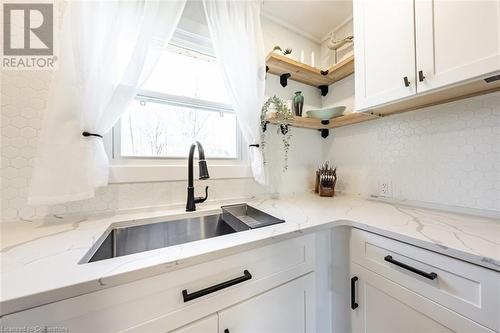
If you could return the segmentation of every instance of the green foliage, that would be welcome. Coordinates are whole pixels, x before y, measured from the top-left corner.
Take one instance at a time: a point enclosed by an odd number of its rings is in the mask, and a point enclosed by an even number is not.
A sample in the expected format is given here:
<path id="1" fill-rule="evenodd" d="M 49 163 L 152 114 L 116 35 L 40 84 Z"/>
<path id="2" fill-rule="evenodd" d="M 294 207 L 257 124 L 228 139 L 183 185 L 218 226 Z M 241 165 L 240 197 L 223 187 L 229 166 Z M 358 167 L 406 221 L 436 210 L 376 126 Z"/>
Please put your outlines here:
<path id="1" fill-rule="evenodd" d="M 263 105 L 261 111 L 261 133 L 260 148 L 262 149 L 264 164 L 266 164 L 265 149 L 266 143 L 265 139 L 268 125 L 267 114 L 271 105 L 273 106 L 276 112 L 275 114 L 275 118 L 277 126 L 277 133 L 283 135 L 282 142 L 283 142 L 284 162 L 283 171 L 285 172 L 288 168 L 288 154 L 290 147 L 290 142 L 292 134 L 288 125 L 293 119 L 293 113 L 279 97 L 273 96 L 268 99 Z"/>

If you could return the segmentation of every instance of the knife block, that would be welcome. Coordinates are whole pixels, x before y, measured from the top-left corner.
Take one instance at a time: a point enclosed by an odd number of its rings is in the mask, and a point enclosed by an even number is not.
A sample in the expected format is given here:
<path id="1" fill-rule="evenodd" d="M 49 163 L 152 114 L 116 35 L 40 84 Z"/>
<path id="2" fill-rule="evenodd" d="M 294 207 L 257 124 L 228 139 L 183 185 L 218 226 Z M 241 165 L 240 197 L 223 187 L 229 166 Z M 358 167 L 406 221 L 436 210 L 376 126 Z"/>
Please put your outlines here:
<path id="1" fill-rule="evenodd" d="M 330 187 L 325 187 L 320 184 L 319 187 L 319 195 L 323 197 L 333 197 L 335 192 L 335 190 L 334 186 Z"/>
<path id="2" fill-rule="evenodd" d="M 320 178 L 319 174 L 316 174 L 315 189 L 315 193 L 317 193 L 321 196 L 327 197 L 331 197 L 334 196 L 335 190 L 336 178 L 334 179 L 333 186 L 329 187 L 325 186 L 322 186 L 320 182 Z"/>

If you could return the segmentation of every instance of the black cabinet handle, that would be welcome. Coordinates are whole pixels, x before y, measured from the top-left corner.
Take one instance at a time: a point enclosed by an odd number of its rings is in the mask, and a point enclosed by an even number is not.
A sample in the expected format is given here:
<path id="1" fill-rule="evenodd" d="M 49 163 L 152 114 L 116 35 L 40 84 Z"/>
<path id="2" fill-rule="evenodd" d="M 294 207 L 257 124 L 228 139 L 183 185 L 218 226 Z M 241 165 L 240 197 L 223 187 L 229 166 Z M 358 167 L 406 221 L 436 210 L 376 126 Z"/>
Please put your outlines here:
<path id="1" fill-rule="evenodd" d="M 422 70 L 421 69 L 418 73 L 419 81 L 422 82 L 424 81 L 425 77 Z"/>
<path id="2" fill-rule="evenodd" d="M 249 270 L 244 270 L 243 276 L 238 277 L 218 284 L 200 290 L 189 294 L 185 288 L 182 292 L 184 303 L 195 299 L 226 288 L 243 282 L 251 279 L 252 275 L 247 271 Z"/>
<path id="3" fill-rule="evenodd" d="M 388 255 L 384 257 L 384 260 L 393 264 L 400 267 L 422 276 L 428 279 L 433 280 L 437 278 L 438 276 L 436 273 L 432 272 L 428 273 L 398 261 L 392 258 L 392 256 Z"/>
<path id="4" fill-rule="evenodd" d="M 410 81 L 409 81 L 407 76 L 406 75 L 403 79 L 404 81 L 405 87 L 409 87 L 410 85 Z"/>
<path id="5" fill-rule="evenodd" d="M 358 280 L 358 277 L 355 276 L 351 278 L 351 309 L 353 310 L 357 308 L 358 307 L 358 303 L 356 302 L 355 287 L 356 287 L 355 285 Z"/>

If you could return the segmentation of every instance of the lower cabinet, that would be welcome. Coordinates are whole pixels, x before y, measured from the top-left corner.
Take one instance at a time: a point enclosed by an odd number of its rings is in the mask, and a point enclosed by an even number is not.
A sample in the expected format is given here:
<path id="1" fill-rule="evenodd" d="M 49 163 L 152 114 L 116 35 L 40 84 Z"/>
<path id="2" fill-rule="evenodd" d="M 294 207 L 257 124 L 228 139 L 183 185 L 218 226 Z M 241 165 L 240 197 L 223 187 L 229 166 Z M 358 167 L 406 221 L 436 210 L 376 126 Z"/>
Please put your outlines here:
<path id="1" fill-rule="evenodd" d="M 351 281 L 353 285 L 352 294 L 351 314 L 352 332 L 392 332 L 419 333 L 423 332 L 431 333 L 466 332 L 494 332 L 471 320 L 456 313 L 432 301 L 356 264 L 352 264 L 351 269 L 353 276 Z"/>
<path id="2" fill-rule="evenodd" d="M 240 333 L 271 332 L 296 333 L 315 332 L 314 291 L 314 273 L 309 274 L 234 306 L 219 312 L 219 333 Z"/>
<path id="3" fill-rule="evenodd" d="M 268 331 L 280 331 L 279 327 L 289 332 L 303 332 L 312 323 L 310 314 L 305 320 L 305 314 L 314 313 L 313 289 L 315 280 L 310 277 L 315 271 L 315 235 L 309 234 L 238 253 L 113 287 L 10 314 L 0 318 L 0 327 L 63 327 L 73 333 L 119 333 L 211 332 L 224 331 L 218 319 L 232 332 L 266 331 L 257 329 L 255 319 L 259 317 L 261 327 L 268 327 Z M 234 326 L 233 318 L 236 318 L 238 326 Z"/>
<path id="4" fill-rule="evenodd" d="M 172 331 L 170 333 L 268 333 L 298 333 L 315 332 L 314 285 L 314 273 L 310 273 L 231 307 Z"/>
<path id="5" fill-rule="evenodd" d="M 497 332 L 499 327 L 498 314 L 500 298 L 500 276 L 497 272 L 398 241 L 364 231 L 352 229 L 350 240 L 350 297 L 351 327 L 353 332 L 434 332 L 438 333 L 451 332 Z"/>

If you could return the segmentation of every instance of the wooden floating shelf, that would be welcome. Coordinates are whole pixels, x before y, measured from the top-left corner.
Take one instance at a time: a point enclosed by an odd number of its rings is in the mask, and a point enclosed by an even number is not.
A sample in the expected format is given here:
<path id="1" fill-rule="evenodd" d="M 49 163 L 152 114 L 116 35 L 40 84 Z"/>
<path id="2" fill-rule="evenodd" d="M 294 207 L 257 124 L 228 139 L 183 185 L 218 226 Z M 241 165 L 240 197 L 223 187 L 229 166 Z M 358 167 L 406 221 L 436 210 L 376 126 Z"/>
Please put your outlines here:
<path id="1" fill-rule="evenodd" d="M 381 117 L 401 113 L 471 97 L 500 91 L 500 80 L 493 81 L 481 78 L 445 87 L 383 105 L 365 109 L 361 112 L 353 112 L 330 120 L 328 124 L 324 124 L 318 119 L 302 117 L 295 117 L 287 125 L 295 127 L 320 130 L 323 137 L 327 137 L 330 129 L 349 125 L 371 120 Z M 328 91 L 328 86 L 354 73 L 354 55 L 347 58 L 325 71 L 319 69 L 297 61 L 276 53 L 270 53 L 266 59 L 268 72 L 280 76 L 281 85 L 286 86 L 287 78 L 301 83 L 320 88 L 324 97 Z M 277 124 L 276 118 L 272 114 L 267 121 L 272 124 Z"/>
<path id="2" fill-rule="evenodd" d="M 342 116 L 336 118 L 330 119 L 328 124 L 322 124 L 322 121 L 319 119 L 303 117 L 294 116 L 294 120 L 287 123 L 289 126 L 301 128 L 314 129 L 320 130 L 327 129 L 331 129 L 349 125 L 375 119 L 380 117 L 369 113 L 349 113 Z M 274 124 L 278 124 L 274 114 L 272 114 L 268 119 L 269 123 Z"/>
<path id="3" fill-rule="evenodd" d="M 308 65 L 279 54 L 271 52 L 268 55 L 266 59 L 266 63 L 269 73 L 281 76 L 288 74 L 290 74 L 290 76 L 286 78 L 315 87 L 328 86 L 354 73 L 354 57 L 353 55 L 336 64 L 325 71 Z"/>

